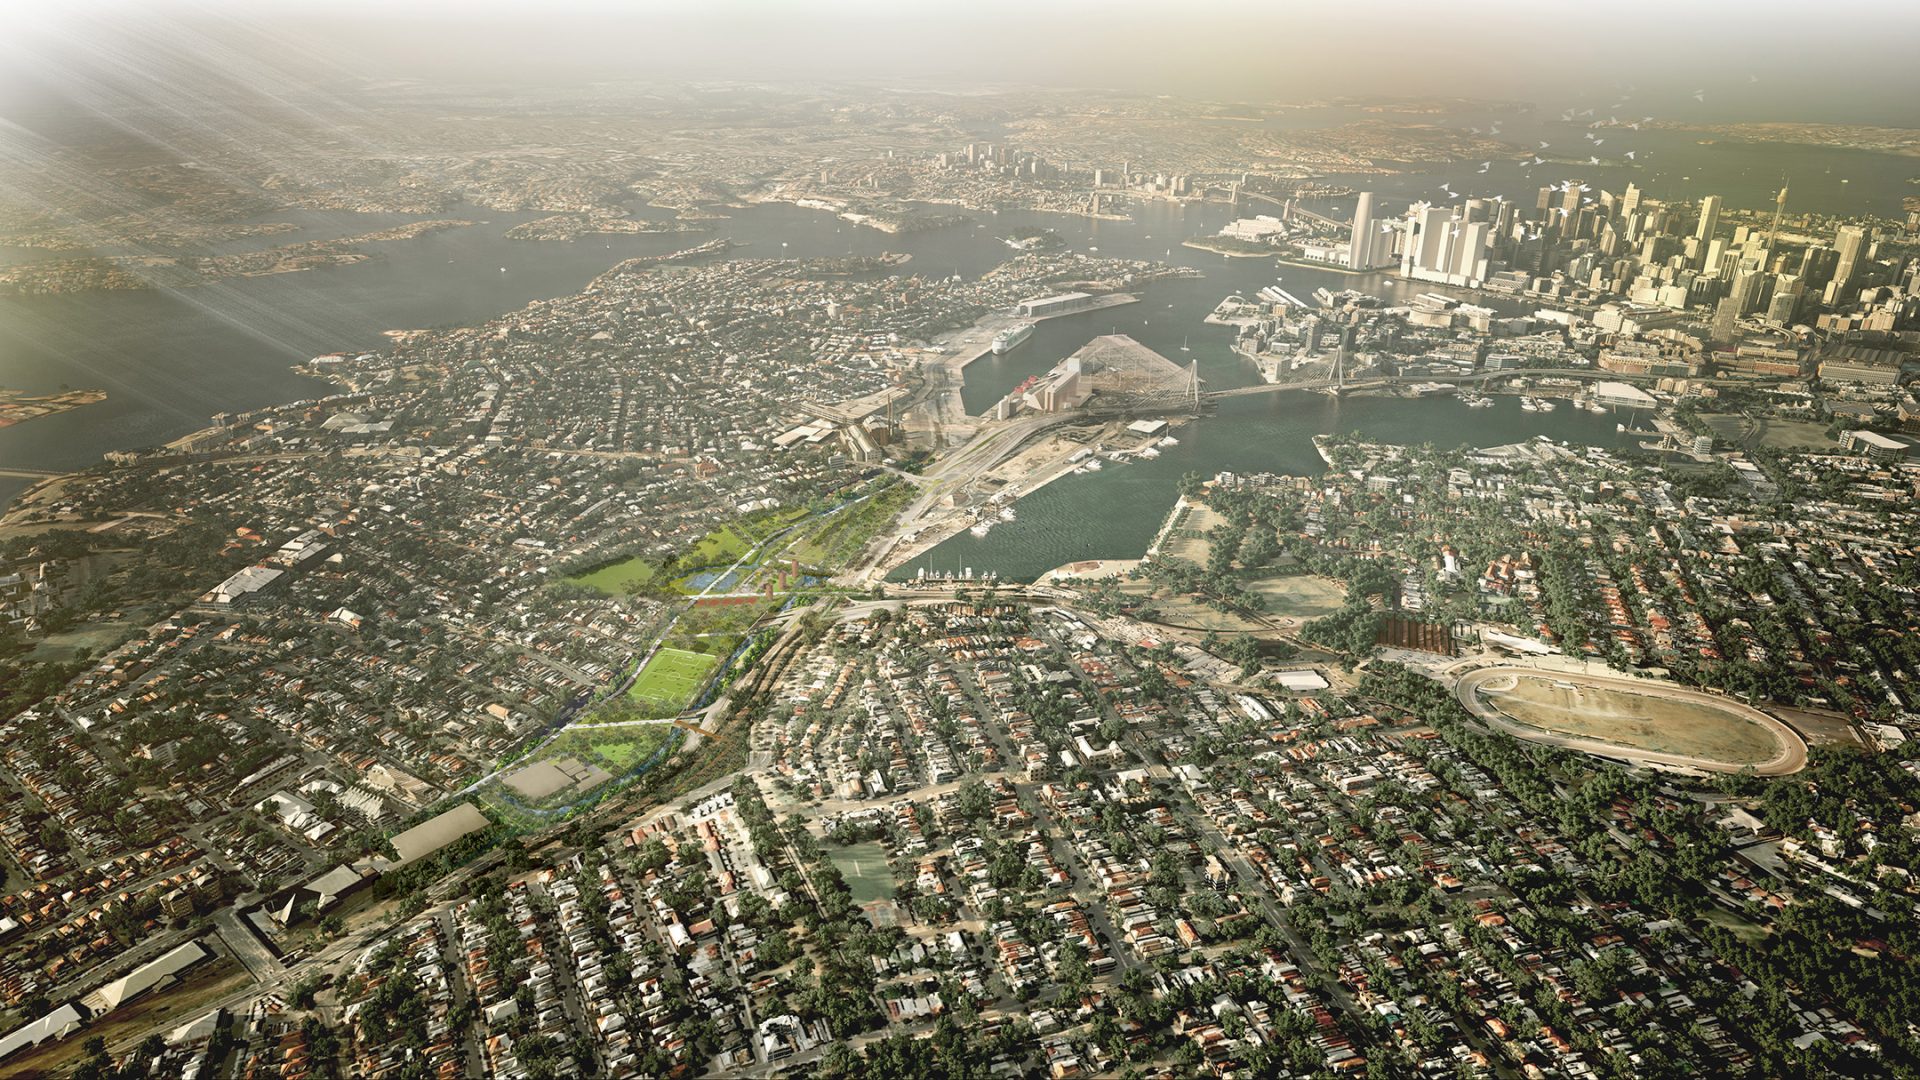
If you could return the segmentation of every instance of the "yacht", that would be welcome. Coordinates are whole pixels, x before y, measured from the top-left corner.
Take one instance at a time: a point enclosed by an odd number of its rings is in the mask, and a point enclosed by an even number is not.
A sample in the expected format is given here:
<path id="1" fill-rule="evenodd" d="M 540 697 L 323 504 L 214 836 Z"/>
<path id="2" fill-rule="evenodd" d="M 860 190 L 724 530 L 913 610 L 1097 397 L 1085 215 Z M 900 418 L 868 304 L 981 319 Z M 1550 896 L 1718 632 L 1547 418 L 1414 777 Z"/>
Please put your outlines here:
<path id="1" fill-rule="evenodd" d="M 1539 399 L 1537 402 L 1537 409 L 1542 412 L 1550 412 L 1554 411 L 1556 407 L 1556 403 L 1547 399 Z"/>
<path id="2" fill-rule="evenodd" d="M 1523 396 L 1520 398 L 1522 410 L 1529 412 L 1536 412 L 1540 411 L 1540 403 L 1530 396 Z"/>
<path id="3" fill-rule="evenodd" d="M 977 538 L 986 536 L 992 527 L 992 521 L 979 521 L 972 525 L 969 531 Z"/>

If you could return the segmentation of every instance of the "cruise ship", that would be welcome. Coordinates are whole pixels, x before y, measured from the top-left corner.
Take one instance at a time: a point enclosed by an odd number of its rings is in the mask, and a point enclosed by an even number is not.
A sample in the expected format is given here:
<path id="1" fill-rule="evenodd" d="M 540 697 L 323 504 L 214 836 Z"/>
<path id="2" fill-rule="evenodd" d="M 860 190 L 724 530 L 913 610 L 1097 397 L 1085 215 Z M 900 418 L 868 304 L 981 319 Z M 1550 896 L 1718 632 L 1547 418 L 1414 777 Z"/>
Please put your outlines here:
<path id="1" fill-rule="evenodd" d="M 1001 332 L 994 337 L 991 348 L 994 355 L 1002 355 L 1017 347 L 1028 339 L 1033 334 L 1033 324 L 1021 324 Z"/>

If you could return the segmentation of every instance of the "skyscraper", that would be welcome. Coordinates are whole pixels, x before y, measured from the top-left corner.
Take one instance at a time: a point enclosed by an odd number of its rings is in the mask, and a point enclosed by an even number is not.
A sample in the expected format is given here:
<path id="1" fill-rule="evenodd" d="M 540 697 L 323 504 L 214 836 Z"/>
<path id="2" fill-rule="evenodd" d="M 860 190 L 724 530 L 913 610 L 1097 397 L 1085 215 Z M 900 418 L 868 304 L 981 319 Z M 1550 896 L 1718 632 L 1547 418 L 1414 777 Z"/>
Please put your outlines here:
<path id="1" fill-rule="evenodd" d="M 1693 263 L 1696 267 L 1706 267 L 1714 233 L 1717 227 L 1722 201 L 1719 195 L 1709 195 L 1701 201 L 1700 213 L 1694 236 Z"/>
<path id="2" fill-rule="evenodd" d="M 1493 230 L 1491 221 L 1466 221 L 1464 209 L 1451 209 L 1444 206 L 1428 205 L 1409 208 L 1407 243 L 1401 257 L 1403 274 L 1414 279 L 1461 285 L 1476 283 L 1486 277 L 1489 267 L 1489 251 Z"/>
<path id="3" fill-rule="evenodd" d="M 1723 198 L 1717 195 L 1709 195 L 1702 200 L 1699 219 L 1694 237 L 1704 245 L 1712 238 L 1717 226 Z"/>
<path id="4" fill-rule="evenodd" d="M 1374 196 L 1372 192 L 1360 192 L 1357 200 L 1348 252 L 1347 264 L 1350 269 L 1360 270 L 1371 269 L 1374 264 L 1374 250 L 1377 245 L 1376 240 L 1381 234 L 1373 215 Z"/>
<path id="5" fill-rule="evenodd" d="M 1834 274 L 1834 280 L 1840 290 L 1844 290 L 1857 271 L 1859 262 L 1864 255 L 1867 244 L 1867 232 L 1864 226 L 1846 225 L 1838 229 L 1836 240 L 1838 259 Z"/>

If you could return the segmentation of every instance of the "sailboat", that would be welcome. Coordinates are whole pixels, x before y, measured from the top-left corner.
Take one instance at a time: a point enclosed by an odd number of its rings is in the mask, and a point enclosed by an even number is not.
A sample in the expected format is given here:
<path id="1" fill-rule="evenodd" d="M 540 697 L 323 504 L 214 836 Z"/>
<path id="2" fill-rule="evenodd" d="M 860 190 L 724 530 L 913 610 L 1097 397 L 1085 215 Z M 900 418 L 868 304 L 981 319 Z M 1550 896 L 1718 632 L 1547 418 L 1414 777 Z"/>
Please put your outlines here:
<path id="1" fill-rule="evenodd" d="M 1190 348 L 1187 342 L 1187 338 L 1183 335 L 1183 343 L 1179 350 L 1183 352 L 1191 352 Z"/>

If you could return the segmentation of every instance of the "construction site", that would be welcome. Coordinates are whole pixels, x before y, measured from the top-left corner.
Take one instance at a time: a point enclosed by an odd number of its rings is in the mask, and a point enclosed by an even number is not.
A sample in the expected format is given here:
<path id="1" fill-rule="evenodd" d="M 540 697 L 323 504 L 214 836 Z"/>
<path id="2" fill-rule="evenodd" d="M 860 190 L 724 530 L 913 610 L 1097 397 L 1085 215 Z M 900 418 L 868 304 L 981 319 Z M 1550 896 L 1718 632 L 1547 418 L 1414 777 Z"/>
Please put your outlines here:
<path id="1" fill-rule="evenodd" d="M 1184 368 L 1127 335 L 1114 334 L 1097 337 L 1047 372 L 1027 379 L 999 402 L 993 418 L 1005 420 L 1024 412 L 1063 413 L 1078 410 L 1107 414 L 1181 411 L 1198 412 L 1201 400 L 1197 361 Z"/>
<path id="2" fill-rule="evenodd" d="M 876 579 L 958 533 L 971 530 L 979 535 L 1014 516 L 1014 502 L 1064 475 L 1136 456 L 1154 456 L 1172 421 L 1199 414 L 1203 400 L 1196 364 L 1183 367 L 1125 334 L 1098 336 L 1042 375 L 1031 377 L 999 401 L 987 418 L 973 418 L 970 437 L 941 456 L 925 473 L 912 479 L 921 489 L 890 535 L 855 573 L 863 580 Z"/>

